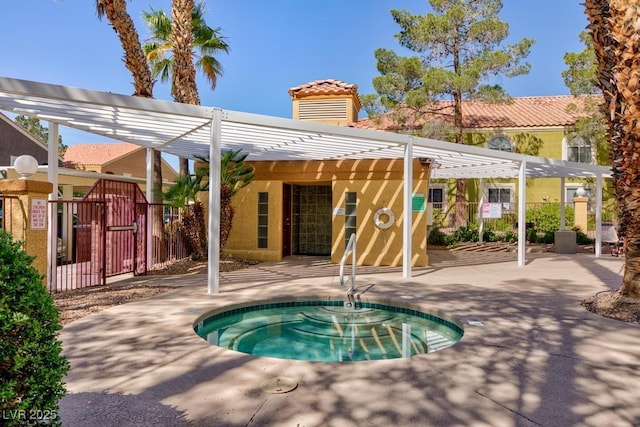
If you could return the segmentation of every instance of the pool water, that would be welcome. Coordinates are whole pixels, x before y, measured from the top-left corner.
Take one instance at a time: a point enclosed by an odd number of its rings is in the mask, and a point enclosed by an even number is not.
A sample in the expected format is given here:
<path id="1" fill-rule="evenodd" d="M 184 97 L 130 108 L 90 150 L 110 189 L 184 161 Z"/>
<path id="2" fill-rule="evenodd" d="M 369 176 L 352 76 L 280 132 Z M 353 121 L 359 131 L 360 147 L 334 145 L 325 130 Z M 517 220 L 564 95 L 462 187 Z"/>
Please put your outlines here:
<path id="1" fill-rule="evenodd" d="M 358 303 L 357 308 L 345 307 L 343 301 L 293 301 L 287 302 L 259 304 L 235 309 L 205 318 L 195 326 L 196 333 L 211 344 L 232 350 L 253 355 L 298 360 L 334 362 L 373 360 L 400 358 L 437 351 L 451 346 L 461 339 L 464 331 L 457 324 L 431 314 L 407 308 L 371 303 Z"/>

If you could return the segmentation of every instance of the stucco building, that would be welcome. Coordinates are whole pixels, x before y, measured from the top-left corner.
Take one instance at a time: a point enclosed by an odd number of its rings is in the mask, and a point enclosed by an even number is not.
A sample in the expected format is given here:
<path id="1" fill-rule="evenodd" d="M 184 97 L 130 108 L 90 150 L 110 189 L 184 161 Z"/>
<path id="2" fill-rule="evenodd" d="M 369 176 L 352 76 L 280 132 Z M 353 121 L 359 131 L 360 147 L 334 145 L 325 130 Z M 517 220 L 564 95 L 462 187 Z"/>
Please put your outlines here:
<path id="1" fill-rule="evenodd" d="M 239 191 L 234 200 L 236 211 L 233 228 L 226 247 L 227 254 L 261 260 L 277 260 L 290 255 L 329 255 L 333 262 L 340 262 L 349 236 L 354 232 L 358 234 L 358 265 L 402 265 L 403 159 L 379 160 L 365 160 L 248 162 L 255 166 L 256 177 L 252 184 Z M 570 96 L 516 98 L 506 104 L 465 103 L 463 109 L 466 143 L 499 150 L 525 153 L 537 156 L 581 162 L 595 163 L 596 151 L 588 139 L 576 136 L 573 132 L 583 100 Z M 316 81 L 291 88 L 289 92 L 293 106 L 292 117 L 298 120 L 395 132 L 415 133 L 421 129 L 428 117 L 405 121 L 402 126 L 387 117 L 375 120 L 357 118 L 361 105 L 356 85 L 329 79 Z M 453 198 L 454 180 L 430 180 L 430 159 L 415 159 L 413 167 L 412 201 L 413 231 L 412 266 L 428 265 L 426 246 L 428 214 L 428 202 L 443 205 Z M 502 179 L 468 182 L 468 201 L 479 201 L 481 194 L 485 201 L 502 204 L 503 212 L 515 212 L 517 184 L 513 181 Z M 531 202 L 558 202 L 560 198 L 560 179 L 529 179 L 527 183 L 527 200 Z M 582 180 L 568 180 L 565 184 L 566 199 L 571 200 L 577 188 L 590 186 Z"/>

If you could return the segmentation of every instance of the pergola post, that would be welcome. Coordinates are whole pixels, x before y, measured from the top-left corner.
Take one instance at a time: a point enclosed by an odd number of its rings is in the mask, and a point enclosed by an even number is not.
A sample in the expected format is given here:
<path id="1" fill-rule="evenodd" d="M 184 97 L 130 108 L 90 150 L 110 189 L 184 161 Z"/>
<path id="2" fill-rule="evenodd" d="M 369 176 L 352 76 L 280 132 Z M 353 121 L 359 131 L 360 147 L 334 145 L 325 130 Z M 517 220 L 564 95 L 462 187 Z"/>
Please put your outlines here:
<path id="1" fill-rule="evenodd" d="M 526 161 L 524 158 L 520 164 L 518 183 L 518 266 L 525 266 L 526 238 Z"/>
<path id="2" fill-rule="evenodd" d="M 596 191 L 595 224 L 596 228 L 595 257 L 601 257 L 602 241 L 602 201 L 603 181 L 602 174 L 598 173 L 596 180 Z"/>
<path id="3" fill-rule="evenodd" d="M 155 202 L 153 193 L 154 161 L 154 150 L 151 148 L 146 148 L 146 188 L 145 195 L 148 203 L 152 203 Z M 147 270 L 152 266 L 153 256 L 152 247 L 153 249 L 153 208 L 149 205 L 147 206 L 146 237 L 146 246 L 147 248 L 146 255 Z"/>
<path id="4" fill-rule="evenodd" d="M 55 260 L 54 253 L 57 249 L 57 203 L 49 203 L 48 210 L 48 217 L 47 240 L 48 244 L 47 249 L 47 286 L 50 291 L 57 288 L 57 268 Z M 48 122 L 48 156 L 47 179 L 53 186 L 53 192 L 49 193 L 48 198 L 49 201 L 54 201 L 58 199 L 58 140 L 59 128 L 58 123 Z"/>
<path id="5" fill-rule="evenodd" d="M 221 110 L 214 109 L 211 121 L 210 136 L 209 159 L 209 195 L 208 218 L 208 294 L 219 294 L 219 288 L 220 228 L 220 175 L 221 153 Z"/>
<path id="6" fill-rule="evenodd" d="M 408 278 L 412 276 L 412 207 L 413 173 L 413 141 L 410 137 L 404 149 L 404 205 L 403 209 L 404 213 L 403 228 L 403 277 Z"/>

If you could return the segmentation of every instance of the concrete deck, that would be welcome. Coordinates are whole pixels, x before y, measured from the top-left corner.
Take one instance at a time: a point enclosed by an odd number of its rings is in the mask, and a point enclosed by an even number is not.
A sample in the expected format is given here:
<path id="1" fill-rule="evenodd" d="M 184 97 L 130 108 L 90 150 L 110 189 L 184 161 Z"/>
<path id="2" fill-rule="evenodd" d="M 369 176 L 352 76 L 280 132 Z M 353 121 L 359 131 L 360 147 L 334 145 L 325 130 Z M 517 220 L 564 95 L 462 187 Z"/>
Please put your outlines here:
<path id="1" fill-rule="evenodd" d="M 320 258 L 291 259 L 281 263 L 264 263 L 246 270 L 222 274 L 221 294 L 207 296 L 205 276 L 153 277 L 128 279 L 143 282 L 166 282 L 177 288 L 153 298 L 116 307 L 84 318 L 66 326 L 60 335 L 72 367 L 66 379 L 69 394 L 59 402 L 64 426 L 494 426 L 640 426 L 640 326 L 597 317 L 586 311 L 579 303 L 596 292 L 619 287 L 623 260 L 606 255 L 598 259 L 591 255 L 529 254 L 527 267 L 517 267 L 514 254 L 477 254 L 431 251 L 431 267 L 414 272 L 416 277 L 403 280 L 400 269 L 362 268 L 358 277 L 360 286 L 374 284 L 367 297 L 415 303 L 430 311 L 441 311 L 465 325 L 465 337 L 452 348 L 407 359 L 348 363 L 323 363 L 260 358 L 216 348 L 194 334 L 193 323 L 200 314 L 221 305 L 280 296 L 344 295 L 337 282 L 337 267 Z M 288 394 L 267 394 L 259 388 L 262 381 L 278 376 L 293 377 L 300 385 Z M 483 326 L 470 326 L 469 321 L 481 321 Z"/>

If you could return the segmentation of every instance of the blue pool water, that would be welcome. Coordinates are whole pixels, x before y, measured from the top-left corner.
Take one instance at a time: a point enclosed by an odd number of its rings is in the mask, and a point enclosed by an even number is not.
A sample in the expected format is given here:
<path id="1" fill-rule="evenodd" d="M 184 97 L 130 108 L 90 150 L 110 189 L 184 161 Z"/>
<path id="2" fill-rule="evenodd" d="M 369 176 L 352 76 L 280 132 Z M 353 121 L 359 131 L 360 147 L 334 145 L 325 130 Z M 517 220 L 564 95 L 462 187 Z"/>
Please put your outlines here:
<path id="1" fill-rule="evenodd" d="M 314 361 L 330 361 L 337 362 L 388 359 L 407 357 L 437 351 L 451 346 L 461 339 L 464 330 L 456 324 L 440 317 L 412 309 L 373 303 L 359 303 L 356 309 L 344 307 L 343 301 L 291 301 L 260 304 L 234 309 L 207 317 L 194 326 L 196 333 L 211 344 L 236 351 L 259 356 Z"/>

